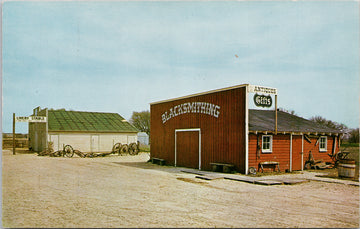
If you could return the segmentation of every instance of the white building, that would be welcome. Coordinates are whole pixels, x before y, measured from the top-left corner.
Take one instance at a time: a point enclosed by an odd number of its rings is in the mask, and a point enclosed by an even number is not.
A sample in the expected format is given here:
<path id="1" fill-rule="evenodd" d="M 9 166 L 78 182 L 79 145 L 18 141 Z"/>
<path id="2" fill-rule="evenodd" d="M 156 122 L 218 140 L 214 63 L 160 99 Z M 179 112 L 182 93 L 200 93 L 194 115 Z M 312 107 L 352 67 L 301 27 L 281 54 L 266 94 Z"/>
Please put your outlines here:
<path id="1" fill-rule="evenodd" d="M 149 137 L 147 133 L 145 132 L 139 132 L 137 135 L 139 143 L 143 145 L 149 145 Z"/>
<path id="2" fill-rule="evenodd" d="M 33 116 L 43 116 L 47 117 L 47 123 L 29 123 L 29 145 L 36 153 L 46 149 L 47 142 L 53 142 L 54 151 L 61 150 L 64 145 L 71 145 L 75 149 L 85 152 L 110 152 L 115 143 L 128 144 L 137 142 L 137 136 L 138 130 L 120 115 L 116 113 L 84 112 L 82 111 L 66 111 L 65 109 L 55 110 L 46 108 L 41 110 L 39 106 L 33 110 Z"/>

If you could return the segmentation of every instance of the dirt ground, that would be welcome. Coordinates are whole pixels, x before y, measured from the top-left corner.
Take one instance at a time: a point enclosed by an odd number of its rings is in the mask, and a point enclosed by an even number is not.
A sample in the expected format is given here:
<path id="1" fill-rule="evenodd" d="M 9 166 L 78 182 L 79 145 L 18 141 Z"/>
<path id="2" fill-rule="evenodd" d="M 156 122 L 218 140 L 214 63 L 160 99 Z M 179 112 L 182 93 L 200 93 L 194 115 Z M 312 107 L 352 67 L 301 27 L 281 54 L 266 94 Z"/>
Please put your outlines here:
<path id="1" fill-rule="evenodd" d="M 149 153 L 142 153 L 136 156 L 110 156 L 98 158 L 66 158 L 40 157 L 35 154 L 20 154 L 12 155 L 11 151 L 3 150 L 2 155 L 2 226 L 7 228 L 32 227 L 61 228 L 68 227 L 97 228 L 128 227 L 288 227 L 308 227 L 359 228 L 359 186 L 314 181 L 293 185 L 281 185 L 265 186 L 224 179 L 219 179 L 207 181 L 195 178 L 194 174 L 184 173 L 178 168 L 154 165 L 146 162 L 149 158 Z"/>

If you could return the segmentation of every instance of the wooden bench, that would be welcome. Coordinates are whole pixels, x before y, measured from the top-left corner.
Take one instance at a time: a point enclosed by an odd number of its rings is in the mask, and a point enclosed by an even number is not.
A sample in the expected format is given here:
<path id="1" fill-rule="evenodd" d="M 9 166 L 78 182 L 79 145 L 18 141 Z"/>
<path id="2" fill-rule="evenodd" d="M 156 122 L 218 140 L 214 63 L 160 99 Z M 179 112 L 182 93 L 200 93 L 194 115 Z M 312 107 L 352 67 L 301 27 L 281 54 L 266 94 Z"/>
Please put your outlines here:
<path id="1" fill-rule="evenodd" d="M 151 162 L 154 164 L 165 165 L 165 160 L 164 159 L 156 158 L 151 158 Z"/>
<path id="2" fill-rule="evenodd" d="M 275 172 L 276 168 L 277 168 L 278 172 L 280 172 L 279 163 L 280 162 L 271 161 L 267 161 L 265 162 L 260 162 L 259 165 L 259 172 L 261 168 L 261 172 L 263 172 L 264 166 L 267 167 L 265 166 L 273 167 Z"/>
<path id="3" fill-rule="evenodd" d="M 212 171 L 216 172 L 220 172 L 229 173 L 233 171 L 235 167 L 235 166 L 231 164 L 219 163 L 210 163 L 210 164 L 212 167 Z"/>

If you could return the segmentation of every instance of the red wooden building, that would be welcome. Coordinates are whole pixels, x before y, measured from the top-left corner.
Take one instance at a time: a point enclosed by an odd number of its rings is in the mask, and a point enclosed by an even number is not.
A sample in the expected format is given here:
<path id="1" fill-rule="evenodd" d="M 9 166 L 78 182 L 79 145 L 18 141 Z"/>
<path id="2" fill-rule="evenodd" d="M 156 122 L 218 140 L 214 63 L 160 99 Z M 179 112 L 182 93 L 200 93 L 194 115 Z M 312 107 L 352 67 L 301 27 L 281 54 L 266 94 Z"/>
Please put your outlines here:
<path id="1" fill-rule="evenodd" d="M 151 122 L 151 158 L 157 158 L 164 159 L 168 165 L 180 166 L 205 170 L 211 170 L 211 163 L 223 163 L 235 165 L 235 169 L 246 175 L 251 167 L 258 168 L 259 163 L 269 161 L 279 162 L 280 170 L 303 170 L 304 163 L 308 157 L 310 150 L 315 160 L 322 159 L 326 161 L 332 161 L 328 154 L 337 152 L 340 132 L 334 129 L 319 125 L 303 118 L 280 111 L 275 112 L 276 108 L 269 110 L 261 110 L 249 109 L 250 99 L 250 94 L 255 93 L 254 102 L 268 107 L 272 106 L 272 96 L 274 96 L 276 105 L 277 89 L 242 84 L 235 86 L 153 103 L 150 104 Z"/>

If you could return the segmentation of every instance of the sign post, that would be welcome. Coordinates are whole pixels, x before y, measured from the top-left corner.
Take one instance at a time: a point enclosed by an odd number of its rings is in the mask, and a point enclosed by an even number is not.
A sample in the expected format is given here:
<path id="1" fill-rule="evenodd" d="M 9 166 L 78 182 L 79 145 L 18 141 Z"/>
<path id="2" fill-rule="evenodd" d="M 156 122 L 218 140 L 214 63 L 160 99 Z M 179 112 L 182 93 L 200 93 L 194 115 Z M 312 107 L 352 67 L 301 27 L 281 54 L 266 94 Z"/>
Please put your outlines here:
<path id="1" fill-rule="evenodd" d="M 13 155 L 15 155 L 15 113 L 13 113 Z"/>
<path id="2" fill-rule="evenodd" d="M 277 113 L 277 93 L 275 96 L 275 135 L 277 135 L 277 118 L 278 120 Z"/>

